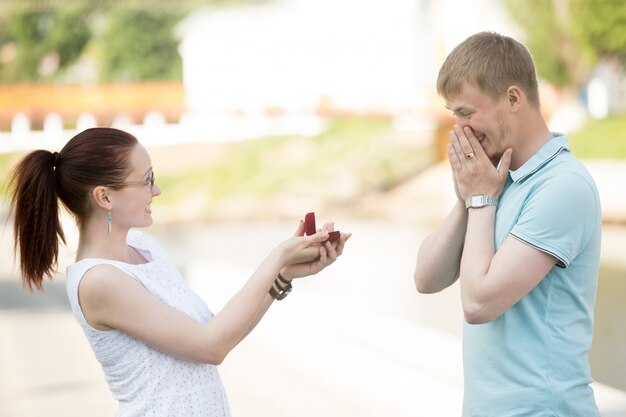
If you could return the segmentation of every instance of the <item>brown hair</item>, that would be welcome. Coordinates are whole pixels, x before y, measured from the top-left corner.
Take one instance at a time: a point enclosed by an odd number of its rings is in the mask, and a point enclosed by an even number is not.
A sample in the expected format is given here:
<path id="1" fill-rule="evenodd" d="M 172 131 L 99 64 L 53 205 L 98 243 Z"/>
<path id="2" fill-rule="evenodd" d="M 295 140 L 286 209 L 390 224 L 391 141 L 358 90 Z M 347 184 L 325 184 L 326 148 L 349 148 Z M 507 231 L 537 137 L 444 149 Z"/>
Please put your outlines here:
<path id="1" fill-rule="evenodd" d="M 132 150 L 138 142 L 134 136 L 123 131 L 111 128 L 92 128 L 79 133 L 70 140 L 59 153 L 52 153 L 46 150 L 32 151 L 21 159 L 11 172 L 9 182 L 11 194 L 11 211 L 14 215 L 14 252 L 19 254 L 20 271 L 24 285 L 31 290 L 35 287 L 42 291 L 44 276 L 51 278 L 57 264 L 59 239 L 65 244 L 65 238 L 59 218 L 58 198 L 74 217 L 79 228 L 90 212 L 89 200 L 92 190 L 99 185 L 121 183 L 129 174 L 128 162 Z"/>
<path id="2" fill-rule="evenodd" d="M 499 99 L 505 94 L 508 87 L 515 84 L 524 91 L 529 101 L 535 108 L 540 109 L 538 85 L 534 63 L 531 54 L 525 46 L 512 38 L 491 32 L 480 32 L 468 38 L 456 47 L 448 56 L 439 71 L 437 82 L 437 92 L 446 99 L 450 99 L 461 91 L 464 81 L 472 84 L 494 99 Z"/>

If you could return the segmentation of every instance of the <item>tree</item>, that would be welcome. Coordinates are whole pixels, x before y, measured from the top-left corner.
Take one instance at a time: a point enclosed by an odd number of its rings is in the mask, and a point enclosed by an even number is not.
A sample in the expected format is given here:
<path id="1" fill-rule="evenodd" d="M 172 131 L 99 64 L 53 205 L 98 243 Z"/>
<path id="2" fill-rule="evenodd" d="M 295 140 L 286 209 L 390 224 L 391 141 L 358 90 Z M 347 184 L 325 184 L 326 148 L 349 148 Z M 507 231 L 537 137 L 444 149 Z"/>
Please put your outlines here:
<path id="1" fill-rule="evenodd" d="M 72 64 L 79 57 L 90 38 L 90 30 L 80 10 L 53 12 L 20 12 L 4 20 L 0 34 L 0 81 L 21 81 L 46 80 L 54 78 L 58 73 Z"/>
<path id="2" fill-rule="evenodd" d="M 0 0 L 0 82 L 14 82 L 51 81 L 61 78 L 64 72 L 84 54 L 95 52 L 102 81 L 128 81 L 180 79 L 182 72 L 180 57 L 177 52 L 178 42 L 174 37 L 172 29 L 178 20 L 195 8 L 208 5 L 222 5 L 259 2 L 264 0 L 182 0 L 174 1 L 152 0 Z"/>
<path id="3" fill-rule="evenodd" d="M 608 56 L 617 56 L 622 62 L 626 61 L 626 3 L 622 0 L 571 0 L 572 31 L 579 43 L 585 47 L 593 60 Z"/>
<path id="4" fill-rule="evenodd" d="M 109 17 L 108 26 L 101 38 L 97 38 L 101 69 L 100 78 L 104 81 L 127 81 L 180 79 L 182 72 L 182 61 L 177 51 L 178 43 L 173 36 L 173 27 L 179 20 L 179 15 L 153 13 L 146 11 L 129 11 L 115 13 Z"/>
<path id="5" fill-rule="evenodd" d="M 600 59 L 610 56 L 617 56 L 624 62 L 626 55 L 626 3 L 622 0 L 504 0 L 511 16 L 526 33 L 526 43 L 534 57 L 539 76 L 558 86 L 576 89 L 584 83 L 592 68 Z"/>

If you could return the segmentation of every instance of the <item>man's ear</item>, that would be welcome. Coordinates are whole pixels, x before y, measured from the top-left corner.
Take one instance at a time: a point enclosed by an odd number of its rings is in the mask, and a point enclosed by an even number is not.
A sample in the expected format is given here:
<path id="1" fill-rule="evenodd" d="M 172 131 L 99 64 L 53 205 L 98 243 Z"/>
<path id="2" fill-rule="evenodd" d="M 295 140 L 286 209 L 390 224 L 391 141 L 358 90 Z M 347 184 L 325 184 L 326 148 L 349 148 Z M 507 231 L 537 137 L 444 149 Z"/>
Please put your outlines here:
<path id="1" fill-rule="evenodd" d="M 109 194 L 110 188 L 102 186 L 98 186 L 93 189 L 91 194 L 96 204 L 106 210 L 110 210 L 112 207 L 112 202 Z"/>
<path id="2" fill-rule="evenodd" d="M 524 98 L 524 93 L 517 85 L 512 85 L 507 88 L 506 98 L 508 102 L 510 108 L 512 112 L 517 112 L 521 103 Z"/>

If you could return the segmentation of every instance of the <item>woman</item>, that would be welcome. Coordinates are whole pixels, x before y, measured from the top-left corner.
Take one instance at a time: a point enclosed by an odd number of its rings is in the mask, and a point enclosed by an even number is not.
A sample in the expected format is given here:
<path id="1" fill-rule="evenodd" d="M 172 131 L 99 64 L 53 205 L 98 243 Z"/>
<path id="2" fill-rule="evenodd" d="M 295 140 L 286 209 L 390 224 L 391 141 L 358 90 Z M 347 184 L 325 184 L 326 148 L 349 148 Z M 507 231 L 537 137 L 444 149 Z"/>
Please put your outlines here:
<path id="1" fill-rule="evenodd" d="M 57 263 L 59 239 L 65 241 L 58 214 L 58 199 L 74 215 L 79 231 L 79 242 L 75 263 L 67 267 L 67 291 L 72 309 L 104 371 L 110 390 L 119 403 L 118 416 L 230 416 L 229 406 L 216 366 L 257 324 L 274 300 L 283 298 L 290 292 L 292 279 L 317 273 L 336 260 L 350 235 L 343 232 L 336 243 L 325 242 L 333 224 L 328 224 L 314 235 L 304 236 L 304 225 L 301 221 L 294 236 L 278 245 L 262 262 L 247 282 L 219 313 L 213 316 L 205 303 L 191 290 L 158 244 L 143 233 L 130 229 L 149 226 L 152 222 L 150 203 L 160 194 L 148 153 L 131 134 L 112 128 L 96 128 L 86 130 L 72 138 L 59 153 L 42 150 L 33 151 L 24 157 L 12 171 L 10 182 L 12 194 L 11 209 L 14 216 L 15 247 L 19 254 L 20 268 L 25 286 L 42 290 L 43 277 L 52 277 Z"/>

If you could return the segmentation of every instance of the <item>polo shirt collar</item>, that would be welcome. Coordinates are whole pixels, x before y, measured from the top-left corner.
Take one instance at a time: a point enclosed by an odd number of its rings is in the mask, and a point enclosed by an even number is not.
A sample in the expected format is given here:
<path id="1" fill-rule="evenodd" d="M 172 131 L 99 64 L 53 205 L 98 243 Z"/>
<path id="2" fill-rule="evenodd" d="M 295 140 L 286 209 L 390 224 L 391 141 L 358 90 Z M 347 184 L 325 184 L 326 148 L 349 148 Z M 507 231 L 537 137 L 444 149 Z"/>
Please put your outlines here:
<path id="1" fill-rule="evenodd" d="M 558 155 L 563 150 L 570 151 L 567 136 L 562 133 L 552 132 L 553 138 L 547 142 L 544 146 L 525 163 L 516 170 L 509 170 L 511 178 L 514 182 L 519 182 L 523 180 L 539 170 Z"/>

